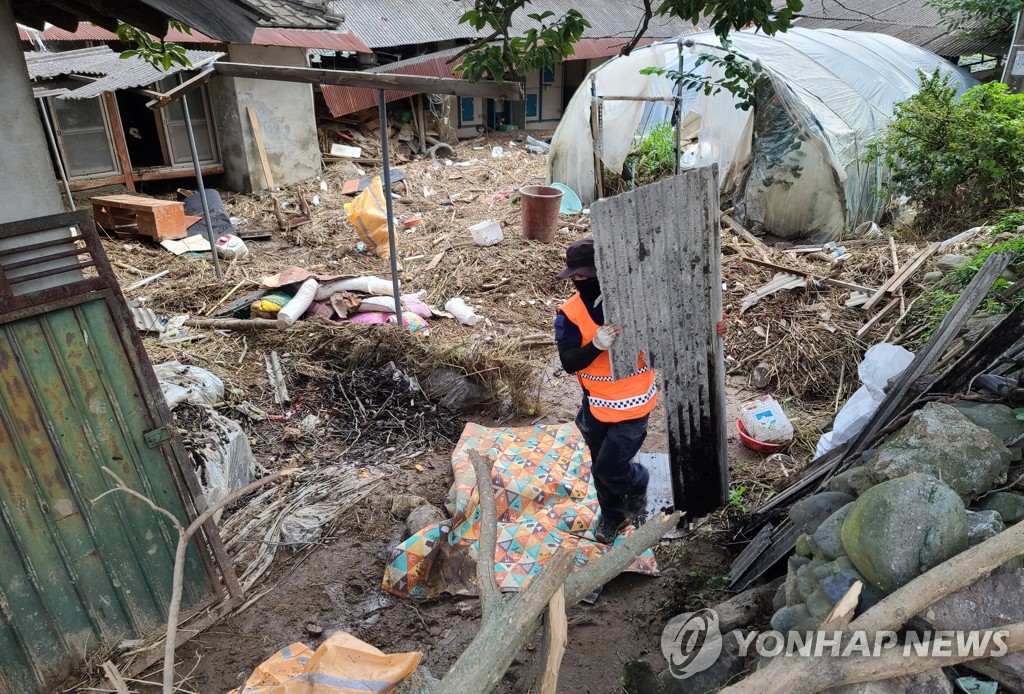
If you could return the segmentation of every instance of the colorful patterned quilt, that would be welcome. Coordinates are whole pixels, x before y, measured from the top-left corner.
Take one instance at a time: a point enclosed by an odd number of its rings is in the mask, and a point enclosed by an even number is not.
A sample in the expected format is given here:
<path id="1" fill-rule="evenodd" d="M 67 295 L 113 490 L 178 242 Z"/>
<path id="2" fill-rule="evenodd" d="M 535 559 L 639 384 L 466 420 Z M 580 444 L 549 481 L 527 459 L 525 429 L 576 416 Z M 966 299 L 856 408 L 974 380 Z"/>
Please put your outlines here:
<path id="1" fill-rule="evenodd" d="M 495 562 L 496 581 L 503 591 L 520 591 L 560 546 L 574 548 L 577 569 L 609 549 L 593 540 L 599 508 L 590 470 L 591 460 L 581 435 L 573 424 L 493 429 L 470 423 L 466 427 L 452 457 L 454 480 L 447 505 L 453 520 L 428 527 L 404 541 L 394 550 L 382 582 L 383 588 L 397 595 L 411 597 L 432 597 L 445 593 L 465 595 L 476 594 L 475 560 L 478 549 L 480 511 L 475 474 L 468 453 L 474 450 L 493 460 L 492 481 L 496 496 L 498 533 Z M 658 572 L 653 553 L 649 550 L 636 559 L 628 570 L 656 576 Z"/>

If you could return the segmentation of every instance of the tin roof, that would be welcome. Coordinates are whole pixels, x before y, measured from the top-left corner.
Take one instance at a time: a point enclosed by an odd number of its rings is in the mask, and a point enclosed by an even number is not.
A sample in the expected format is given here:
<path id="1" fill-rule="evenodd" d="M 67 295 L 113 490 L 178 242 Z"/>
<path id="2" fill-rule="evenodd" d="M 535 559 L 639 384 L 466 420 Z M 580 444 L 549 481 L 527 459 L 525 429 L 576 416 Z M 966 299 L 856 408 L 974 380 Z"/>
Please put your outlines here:
<path id="1" fill-rule="evenodd" d="M 466 47 L 458 47 L 372 68 L 370 72 L 403 74 L 447 78 L 458 77 L 452 70 L 460 61 L 448 62 Z M 328 106 L 334 116 L 341 116 L 375 106 L 377 102 L 377 93 L 372 90 L 337 86 L 323 85 L 321 90 Z M 628 39 L 624 38 L 612 38 L 588 39 L 584 38 L 575 45 L 575 55 L 569 60 L 580 60 L 617 55 Z M 385 96 L 389 102 L 407 98 L 413 92 L 388 91 Z M 645 38 L 638 44 L 642 46 L 649 45 L 655 39 Z"/>
<path id="2" fill-rule="evenodd" d="M 927 0 L 863 0 L 845 5 L 829 0 L 805 0 L 804 8 L 797 16 L 796 25 L 803 28 L 818 29 L 825 28 L 882 33 L 914 44 L 941 56 L 954 57 L 977 54 L 1004 55 L 1010 46 L 1010 36 L 965 37 L 947 28 L 934 8 L 927 4 Z M 964 30 L 979 29 L 981 24 Z"/>
<path id="3" fill-rule="evenodd" d="M 487 35 L 459 22 L 462 15 L 473 6 L 472 0 L 377 0 L 363 3 L 329 2 L 332 11 L 343 18 L 338 28 L 352 30 L 372 48 L 380 48 L 455 40 L 475 39 Z M 514 14 L 513 30 L 519 34 L 536 25 L 526 14 L 548 11 L 560 16 L 570 9 L 577 8 L 592 25 L 584 34 L 585 38 L 631 37 L 640 25 L 643 14 L 643 0 L 622 0 L 613 3 L 606 0 L 532 0 L 527 9 Z M 651 20 L 647 36 L 654 39 L 667 38 L 694 31 L 693 25 L 678 18 L 655 17 Z"/>
<path id="4" fill-rule="evenodd" d="M 372 50 L 351 31 L 342 32 L 338 31 L 259 27 L 248 43 L 252 45 L 296 47 L 304 48 L 368 53 Z M 118 41 L 116 34 L 100 27 L 82 22 L 74 33 L 55 27 L 48 27 L 44 32 L 19 26 L 19 39 L 38 45 L 48 42 L 63 42 L 92 41 L 109 42 Z M 222 42 L 195 31 L 188 34 L 171 29 L 165 38 L 176 43 L 185 44 L 221 44 Z"/>
<path id="5" fill-rule="evenodd" d="M 31 80 L 51 78 L 64 75 L 83 75 L 96 78 L 87 81 L 77 88 L 67 89 L 57 98 L 66 99 L 80 99 L 97 97 L 108 91 L 115 91 L 152 84 L 169 75 L 173 75 L 187 68 L 173 66 L 164 72 L 137 57 L 122 59 L 118 53 L 104 46 L 57 53 L 43 52 L 29 52 L 24 54 Z M 224 54 L 216 52 L 190 50 L 185 52 L 195 69 L 214 61 Z"/>

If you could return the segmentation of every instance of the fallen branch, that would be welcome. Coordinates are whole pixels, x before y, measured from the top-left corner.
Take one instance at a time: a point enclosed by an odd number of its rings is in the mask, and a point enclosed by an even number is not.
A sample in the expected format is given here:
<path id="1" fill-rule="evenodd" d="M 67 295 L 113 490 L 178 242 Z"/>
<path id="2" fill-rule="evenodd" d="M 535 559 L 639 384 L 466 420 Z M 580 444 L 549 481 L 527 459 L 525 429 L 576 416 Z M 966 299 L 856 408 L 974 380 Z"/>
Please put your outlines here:
<path id="1" fill-rule="evenodd" d="M 271 329 L 282 329 L 276 320 L 268 319 L 223 319 L 201 318 L 185 320 L 184 325 L 189 327 L 244 331 L 248 330 Z"/>
<path id="2" fill-rule="evenodd" d="M 1024 544 L 1024 523 L 1020 523 L 932 568 L 892 593 L 851 623 L 843 632 L 862 631 L 870 635 L 888 631 L 896 631 L 912 618 L 943 598 L 970 585 L 1007 561 L 1019 555 Z M 779 658 L 736 685 L 722 691 L 732 694 L 751 694 L 813 692 L 842 683 L 854 683 L 868 680 L 852 678 L 874 670 L 851 666 L 849 672 L 836 662 L 840 659 L 823 658 Z M 841 681 L 825 681 L 826 676 L 841 671 L 848 678 Z M 963 661 L 951 659 L 940 659 L 939 665 L 930 665 L 914 672 Z M 910 674 L 902 671 L 887 675 Z M 853 662 L 848 657 L 843 663 Z M 870 662 L 880 661 L 871 657 Z"/>
<path id="3" fill-rule="evenodd" d="M 771 692 L 784 692 L 788 694 L 811 694 L 848 684 L 885 680 L 905 676 L 909 676 L 936 669 L 1024 650 L 1024 622 L 977 631 L 978 643 L 986 646 L 959 652 L 955 649 L 948 655 L 906 655 L 903 648 L 895 647 L 884 650 L 877 656 L 822 657 L 778 656 L 765 671 L 774 670 L 774 676 L 771 681 L 750 677 L 733 686 L 721 690 L 722 694 L 767 694 Z"/>
<path id="4" fill-rule="evenodd" d="M 183 526 L 176 516 L 160 506 L 144 495 L 131 488 L 115 473 L 104 465 L 102 470 L 116 481 L 117 486 L 103 493 L 90 501 L 94 504 L 109 494 L 120 492 L 128 494 L 144 502 L 155 512 L 163 515 L 169 519 L 178 533 L 179 538 L 175 554 L 171 598 L 168 610 L 163 669 L 163 694 L 174 694 L 174 656 L 178 623 L 184 578 L 184 566 L 187 549 L 192 536 L 211 518 L 219 511 L 244 496 L 269 483 L 296 472 L 299 468 L 290 468 L 281 470 L 255 481 L 232 493 L 223 499 L 211 504 L 190 523 L 187 528 Z"/>
<path id="5" fill-rule="evenodd" d="M 564 585 L 555 594 L 549 603 L 545 629 L 546 643 L 546 654 L 543 679 L 540 689 L 540 694 L 557 694 L 557 687 L 561 663 L 567 646 L 567 633 L 568 629 L 566 611 Z"/>
<path id="6" fill-rule="evenodd" d="M 478 587 L 481 596 L 483 617 L 477 635 L 438 685 L 434 692 L 471 692 L 475 694 L 487 694 L 494 689 L 527 639 L 540 626 L 540 614 L 555 601 L 555 613 L 558 609 L 556 594 L 564 594 L 564 605 L 573 605 L 627 568 L 637 555 L 657 543 L 665 533 L 676 526 L 683 514 L 662 515 L 642 526 L 607 553 L 570 576 L 576 551 L 561 547 L 521 592 L 510 596 L 501 595 L 492 573 L 497 533 L 495 504 L 490 461 L 479 454 L 471 454 L 478 490 L 481 513 L 481 526 L 477 557 Z M 550 666 L 557 655 L 559 635 L 557 626 L 552 622 L 550 646 L 544 661 Z"/>
<path id="7" fill-rule="evenodd" d="M 771 262 L 771 257 L 768 251 L 767 245 L 737 222 L 727 213 L 722 213 L 721 219 L 736 235 L 748 242 L 753 250 L 760 258 L 763 262 Z"/>

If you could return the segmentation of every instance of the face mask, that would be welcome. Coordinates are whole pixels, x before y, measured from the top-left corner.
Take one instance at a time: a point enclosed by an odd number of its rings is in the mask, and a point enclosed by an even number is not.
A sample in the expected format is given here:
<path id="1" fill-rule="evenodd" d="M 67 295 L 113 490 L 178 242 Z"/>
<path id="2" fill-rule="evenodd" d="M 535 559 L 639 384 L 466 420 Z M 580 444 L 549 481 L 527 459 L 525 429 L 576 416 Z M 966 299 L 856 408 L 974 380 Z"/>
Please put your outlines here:
<path id="1" fill-rule="evenodd" d="M 599 281 L 597 278 L 589 278 L 584 280 L 573 280 L 573 284 L 584 299 L 595 300 L 600 296 L 601 292 Z"/>

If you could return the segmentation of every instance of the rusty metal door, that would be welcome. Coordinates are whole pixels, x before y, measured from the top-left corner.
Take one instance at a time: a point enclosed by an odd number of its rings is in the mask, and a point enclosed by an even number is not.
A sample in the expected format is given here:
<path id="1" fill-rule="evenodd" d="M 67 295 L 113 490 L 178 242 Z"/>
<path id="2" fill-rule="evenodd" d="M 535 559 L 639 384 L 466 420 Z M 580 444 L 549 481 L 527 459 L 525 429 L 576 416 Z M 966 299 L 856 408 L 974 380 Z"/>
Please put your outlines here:
<path id="1" fill-rule="evenodd" d="M 76 672 L 86 659 L 127 639 L 147 638 L 164 627 L 170 596 L 177 534 L 167 521 L 136 499 L 120 492 L 92 501 L 115 484 L 100 468 L 109 467 L 129 485 L 178 517 L 184 525 L 205 505 L 153 373 L 87 212 L 80 212 L 0 225 L 0 692 L 46 692 Z M 189 548 L 182 614 L 194 614 L 221 598 L 224 585 L 235 595 L 238 586 L 212 522 Z"/>

